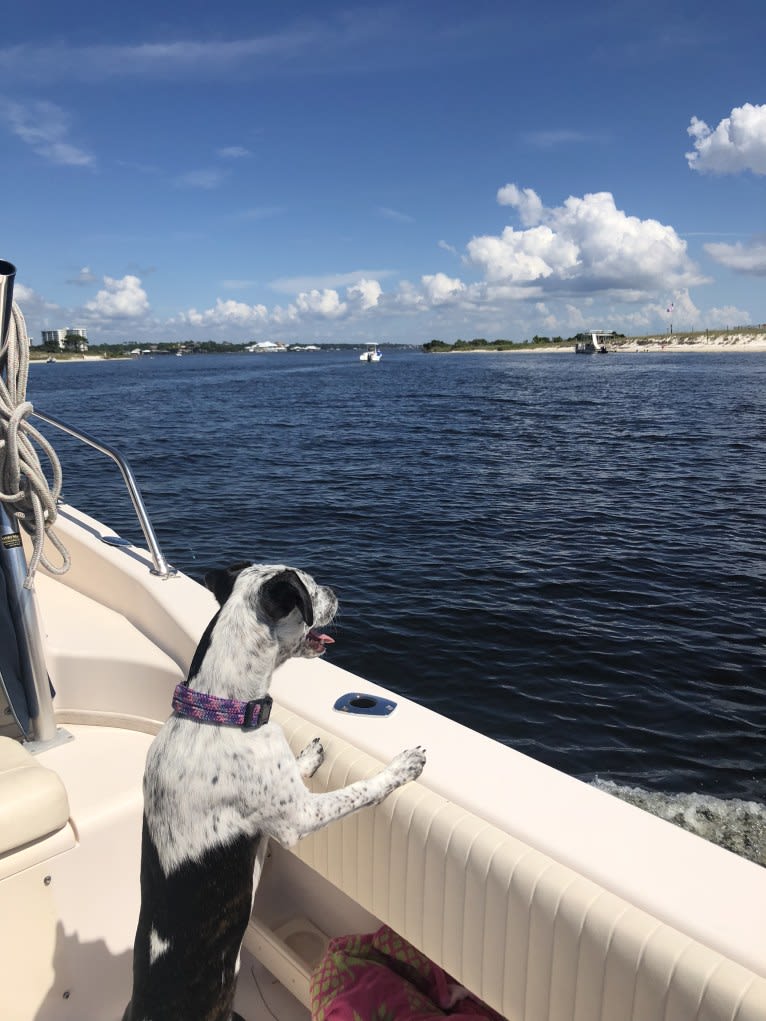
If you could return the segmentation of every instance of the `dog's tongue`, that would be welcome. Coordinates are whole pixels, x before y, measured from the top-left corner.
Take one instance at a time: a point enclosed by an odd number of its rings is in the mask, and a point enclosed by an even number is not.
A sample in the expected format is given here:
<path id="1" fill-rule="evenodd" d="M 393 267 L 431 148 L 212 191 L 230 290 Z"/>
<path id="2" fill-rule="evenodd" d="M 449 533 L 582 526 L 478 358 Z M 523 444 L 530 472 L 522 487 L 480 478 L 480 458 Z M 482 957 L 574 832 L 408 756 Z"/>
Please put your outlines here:
<path id="1" fill-rule="evenodd" d="M 323 646 L 329 644 L 334 644 L 335 640 L 330 636 L 324 633 L 318 633 L 312 630 L 309 634 L 309 636 L 313 643 Z"/>

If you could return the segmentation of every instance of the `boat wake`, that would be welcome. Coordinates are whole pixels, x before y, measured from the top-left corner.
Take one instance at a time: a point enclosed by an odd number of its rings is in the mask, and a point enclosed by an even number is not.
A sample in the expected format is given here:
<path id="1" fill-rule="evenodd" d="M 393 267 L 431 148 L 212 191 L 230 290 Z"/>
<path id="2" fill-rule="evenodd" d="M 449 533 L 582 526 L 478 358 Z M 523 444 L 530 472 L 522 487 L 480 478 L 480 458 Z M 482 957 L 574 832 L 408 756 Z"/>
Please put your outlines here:
<path id="1" fill-rule="evenodd" d="M 756 802 L 736 799 L 725 800 L 713 796 L 691 793 L 670 794 L 648 791 L 638 787 L 626 786 L 598 778 L 591 782 L 593 786 L 698 835 L 762 866 L 766 866 L 766 807 Z"/>

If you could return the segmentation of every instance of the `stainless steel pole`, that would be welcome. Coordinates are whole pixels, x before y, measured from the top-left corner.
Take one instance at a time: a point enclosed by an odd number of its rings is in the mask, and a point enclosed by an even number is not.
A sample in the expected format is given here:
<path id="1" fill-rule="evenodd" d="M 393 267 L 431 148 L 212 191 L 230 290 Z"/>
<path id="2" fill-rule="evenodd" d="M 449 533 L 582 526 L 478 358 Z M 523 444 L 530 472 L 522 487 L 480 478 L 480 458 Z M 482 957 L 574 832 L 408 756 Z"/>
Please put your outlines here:
<path id="1" fill-rule="evenodd" d="M 26 559 L 18 526 L 8 513 L 4 504 L 0 504 L 0 556 L 5 577 L 10 610 L 16 632 L 31 723 L 31 732 L 34 740 L 41 743 L 56 739 L 56 727 L 50 686 L 38 618 L 34 591 L 24 588 L 27 569 Z M 12 310 L 15 267 L 10 263 L 0 259 L 0 323 L 2 327 L 1 342 L 5 343 Z"/>

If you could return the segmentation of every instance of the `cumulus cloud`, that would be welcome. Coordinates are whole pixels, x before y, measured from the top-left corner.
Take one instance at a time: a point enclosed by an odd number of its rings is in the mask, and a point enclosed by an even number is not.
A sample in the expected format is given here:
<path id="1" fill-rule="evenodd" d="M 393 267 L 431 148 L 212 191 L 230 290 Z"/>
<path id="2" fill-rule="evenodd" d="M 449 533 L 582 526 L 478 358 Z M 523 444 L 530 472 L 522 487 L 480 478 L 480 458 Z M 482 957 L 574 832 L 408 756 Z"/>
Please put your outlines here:
<path id="1" fill-rule="evenodd" d="M 425 296 L 430 305 L 439 305 L 449 303 L 460 297 L 466 289 L 465 284 L 457 278 L 451 278 L 440 272 L 433 275 L 424 275 L 421 280 Z"/>
<path id="2" fill-rule="evenodd" d="M 500 205 L 508 205 L 516 208 L 522 225 L 528 227 L 541 222 L 544 208 L 541 200 L 532 188 L 519 189 L 515 184 L 509 183 L 498 190 L 497 200 Z"/>
<path id="3" fill-rule="evenodd" d="M 508 225 L 499 236 L 474 237 L 467 246 L 468 261 L 482 269 L 487 281 L 497 284 L 533 285 L 547 292 L 573 290 L 578 292 L 621 291 L 626 299 L 634 300 L 653 291 L 704 282 L 698 271 L 687 255 L 686 244 L 671 227 L 652 219 L 642 220 L 617 208 L 612 193 L 604 192 L 569 198 L 559 207 L 548 209 L 532 189 L 509 184 L 498 191 L 498 203 L 516 208 L 524 230 L 517 230 Z"/>
<path id="4" fill-rule="evenodd" d="M 739 242 L 734 244 L 722 243 L 709 243 L 704 246 L 706 252 L 718 263 L 740 273 L 758 276 L 766 276 L 766 241 L 743 244 Z"/>
<path id="5" fill-rule="evenodd" d="M 766 104 L 758 106 L 746 102 L 743 106 L 732 109 L 730 115 L 720 121 L 716 128 L 712 129 L 702 120 L 693 116 L 687 131 L 694 141 L 694 151 L 685 155 L 691 169 L 716 174 L 731 174 L 749 170 L 758 175 L 766 175 Z"/>
<path id="6" fill-rule="evenodd" d="M 546 278 L 556 274 L 560 276 L 577 265 L 579 250 L 577 245 L 555 232 L 548 226 L 539 226 L 523 231 L 516 231 L 511 227 L 506 227 L 501 236 L 485 236 L 472 239 L 467 248 L 471 262 L 481 267 L 488 281 L 531 282 Z"/>
<path id="7" fill-rule="evenodd" d="M 14 286 L 14 300 L 20 307 L 25 317 L 28 332 L 31 336 L 31 323 L 34 319 L 40 324 L 40 328 L 47 328 L 53 323 L 60 322 L 60 317 L 63 311 L 59 305 L 44 298 L 33 289 L 17 280 Z"/>
<path id="8" fill-rule="evenodd" d="M 104 276 L 104 288 L 98 292 L 95 298 L 85 304 L 84 309 L 91 316 L 101 318 L 133 319 L 143 317 L 149 310 L 148 298 L 141 285 L 141 280 L 133 275 L 127 275 L 120 280 Z"/>
<path id="9" fill-rule="evenodd" d="M 201 311 L 191 309 L 177 317 L 175 322 L 196 326 L 235 326 L 252 328 L 257 326 L 295 324 L 308 321 L 337 320 L 347 315 L 351 306 L 363 310 L 374 306 L 380 293 L 380 285 L 375 281 L 365 281 L 348 292 L 349 301 L 342 301 L 338 291 L 330 288 L 309 290 L 301 293 L 286 307 L 276 306 L 271 309 L 262 304 L 251 305 L 243 302 L 217 299 L 214 307 Z"/>
<path id="10" fill-rule="evenodd" d="M 347 289 L 347 298 L 349 302 L 356 305 L 362 312 L 377 307 L 383 292 L 379 281 L 375 280 L 362 279 L 356 284 Z"/>
<path id="11" fill-rule="evenodd" d="M 304 316 L 334 319 L 343 315 L 347 309 L 346 303 L 342 302 L 336 289 L 326 288 L 321 291 L 317 289 L 302 293 L 297 296 L 293 304 L 299 315 Z"/>
<path id="12" fill-rule="evenodd" d="M 14 135 L 20 139 L 42 158 L 53 164 L 68 166 L 91 167 L 95 165 L 95 159 L 93 155 L 74 145 L 69 140 L 71 118 L 63 109 L 52 103 L 45 101 L 18 102 L 0 98 L 0 120 L 4 121 Z"/>
<path id="13" fill-rule="evenodd" d="M 727 328 L 750 323 L 752 319 L 749 311 L 732 305 L 727 306 L 710 308 L 704 315 L 704 319 L 706 327 L 715 328 Z"/>
<path id="14" fill-rule="evenodd" d="M 229 300 L 223 301 L 217 298 L 216 305 L 212 308 L 202 312 L 192 309 L 182 315 L 179 320 L 195 326 L 224 325 L 250 326 L 265 322 L 268 318 L 268 309 L 263 305 L 250 305 L 246 303 Z"/>

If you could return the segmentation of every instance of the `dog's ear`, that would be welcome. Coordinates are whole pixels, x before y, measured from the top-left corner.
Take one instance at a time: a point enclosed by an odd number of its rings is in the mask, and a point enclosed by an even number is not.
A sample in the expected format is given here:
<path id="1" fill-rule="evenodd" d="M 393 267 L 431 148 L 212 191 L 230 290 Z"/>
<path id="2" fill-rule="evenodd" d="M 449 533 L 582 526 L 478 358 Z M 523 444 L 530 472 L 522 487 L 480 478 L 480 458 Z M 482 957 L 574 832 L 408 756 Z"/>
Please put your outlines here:
<path id="1" fill-rule="evenodd" d="M 266 581 L 259 592 L 260 606 L 266 617 L 276 622 L 288 615 L 297 608 L 306 624 L 311 627 L 314 621 L 313 606 L 308 590 L 298 574 L 293 569 L 285 569 Z"/>
<path id="2" fill-rule="evenodd" d="M 241 571 L 247 567 L 251 566 L 251 562 L 240 562 L 225 568 L 213 569 L 205 574 L 204 581 L 207 588 L 212 591 L 221 607 L 230 596 L 236 580 Z"/>

